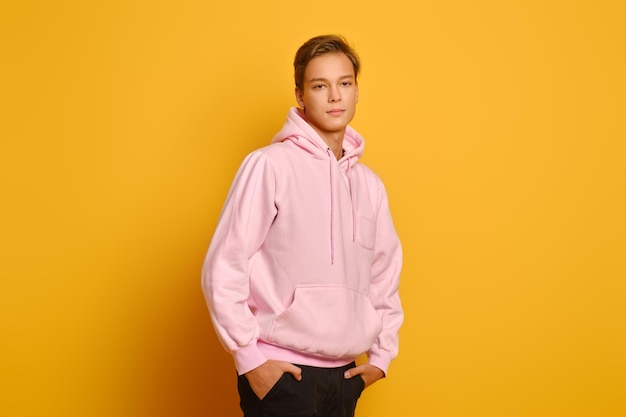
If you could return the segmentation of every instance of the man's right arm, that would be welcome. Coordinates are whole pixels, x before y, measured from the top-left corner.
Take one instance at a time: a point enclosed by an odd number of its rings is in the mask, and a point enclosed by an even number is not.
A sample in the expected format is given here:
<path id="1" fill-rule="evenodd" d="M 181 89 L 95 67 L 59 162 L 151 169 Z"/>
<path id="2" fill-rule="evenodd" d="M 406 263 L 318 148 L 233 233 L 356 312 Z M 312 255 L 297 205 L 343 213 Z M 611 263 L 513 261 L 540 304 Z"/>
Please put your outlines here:
<path id="1" fill-rule="evenodd" d="M 247 156 L 236 175 L 225 203 L 203 266 L 202 275 L 202 287 L 216 332 L 223 346 L 233 355 L 238 373 L 243 374 L 258 367 L 267 360 L 257 347 L 259 332 L 258 324 L 248 304 L 250 296 L 249 273 L 249 260 L 262 245 L 277 212 L 274 201 L 275 183 L 273 171 L 263 153 L 256 151 Z"/>

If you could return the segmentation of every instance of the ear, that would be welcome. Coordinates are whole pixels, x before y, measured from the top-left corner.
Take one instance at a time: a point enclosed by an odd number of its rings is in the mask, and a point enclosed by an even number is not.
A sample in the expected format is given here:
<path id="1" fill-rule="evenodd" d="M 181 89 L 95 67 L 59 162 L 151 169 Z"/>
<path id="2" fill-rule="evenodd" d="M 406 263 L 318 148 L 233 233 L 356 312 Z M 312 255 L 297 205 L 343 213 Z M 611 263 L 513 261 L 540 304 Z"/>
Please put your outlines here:
<path id="1" fill-rule="evenodd" d="M 356 89 L 355 98 L 355 104 L 358 103 L 359 95 L 359 87 L 357 82 L 355 85 Z"/>
<path id="2" fill-rule="evenodd" d="M 295 89 L 295 94 L 296 100 L 300 108 L 304 108 L 304 104 L 303 95 L 302 91 L 297 87 Z"/>

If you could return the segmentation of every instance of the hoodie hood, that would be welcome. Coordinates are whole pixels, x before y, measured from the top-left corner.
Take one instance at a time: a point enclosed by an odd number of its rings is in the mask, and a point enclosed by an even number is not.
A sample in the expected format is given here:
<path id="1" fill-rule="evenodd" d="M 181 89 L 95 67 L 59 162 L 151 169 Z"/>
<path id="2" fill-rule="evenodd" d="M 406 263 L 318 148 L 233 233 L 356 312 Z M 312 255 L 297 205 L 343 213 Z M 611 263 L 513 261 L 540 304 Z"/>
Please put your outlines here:
<path id="1" fill-rule="evenodd" d="M 287 141 L 291 141 L 313 157 L 319 159 L 327 159 L 329 147 L 314 129 L 308 123 L 301 109 L 292 107 L 288 113 L 286 120 L 282 128 L 273 138 L 271 142 L 275 143 Z M 341 168 L 345 171 L 349 171 L 350 167 L 353 166 L 362 155 L 364 148 L 364 140 L 359 133 L 347 125 L 342 147 L 345 155 L 338 162 Z"/>

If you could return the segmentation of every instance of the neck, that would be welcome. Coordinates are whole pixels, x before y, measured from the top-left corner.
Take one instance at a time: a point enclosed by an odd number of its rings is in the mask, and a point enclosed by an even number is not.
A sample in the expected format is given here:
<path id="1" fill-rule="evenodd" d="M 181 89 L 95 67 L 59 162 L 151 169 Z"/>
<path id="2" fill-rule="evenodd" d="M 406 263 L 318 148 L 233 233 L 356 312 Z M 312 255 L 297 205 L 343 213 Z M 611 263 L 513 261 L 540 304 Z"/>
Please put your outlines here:
<path id="1" fill-rule="evenodd" d="M 318 132 L 324 141 L 338 161 L 343 155 L 343 141 L 345 133 L 345 130 L 341 132 L 336 132 L 328 133 Z"/>
<path id="2" fill-rule="evenodd" d="M 338 161 L 343 155 L 343 147 L 342 147 L 346 129 L 345 127 L 339 131 L 323 131 L 319 129 L 314 125 L 307 121 L 306 115 L 303 109 L 297 109 L 300 115 L 318 134 L 326 144 L 329 148 Z"/>

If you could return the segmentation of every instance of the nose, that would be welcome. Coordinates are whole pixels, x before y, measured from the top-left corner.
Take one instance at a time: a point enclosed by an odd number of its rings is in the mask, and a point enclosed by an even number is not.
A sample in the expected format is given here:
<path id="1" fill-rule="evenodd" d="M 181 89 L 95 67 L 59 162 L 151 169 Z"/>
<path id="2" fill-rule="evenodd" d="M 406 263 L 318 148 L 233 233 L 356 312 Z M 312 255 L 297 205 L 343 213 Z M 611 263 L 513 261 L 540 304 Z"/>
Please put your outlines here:
<path id="1" fill-rule="evenodd" d="M 329 102 L 337 102 L 341 100 L 341 96 L 340 89 L 336 86 L 332 86 L 329 90 Z"/>

